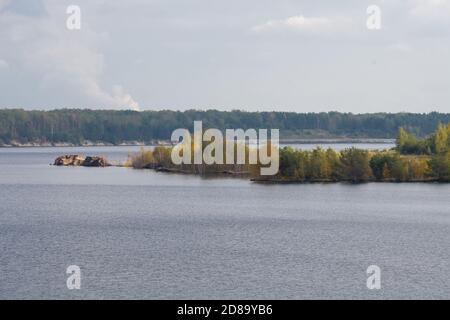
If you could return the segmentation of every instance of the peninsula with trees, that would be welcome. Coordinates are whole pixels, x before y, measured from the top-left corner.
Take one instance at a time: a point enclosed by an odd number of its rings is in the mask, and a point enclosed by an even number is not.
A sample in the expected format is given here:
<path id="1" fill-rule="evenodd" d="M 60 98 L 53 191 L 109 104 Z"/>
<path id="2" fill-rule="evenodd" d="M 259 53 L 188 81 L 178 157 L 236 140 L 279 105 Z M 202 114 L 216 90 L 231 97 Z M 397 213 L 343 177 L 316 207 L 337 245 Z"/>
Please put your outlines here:
<path id="1" fill-rule="evenodd" d="M 439 124 L 434 133 L 423 139 L 418 139 L 413 133 L 408 133 L 401 127 L 398 131 L 395 147 L 389 150 L 383 150 L 371 151 L 352 147 L 339 152 L 330 148 L 326 149 L 318 147 L 313 150 L 297 150 L 287 146 L 279 149 L 279 170 L 277 174 L 272 176 L 260 176 L 261 164 L 215 164 L 211 165 L 199 164 L 173 164 L 171 158 L 172 147 L 157 146 L 152 150 L 144 151 L 130 156 L 127 165 L 139 169 L 146 168 L 169 172 L 204 175 L 216 175 L 227 174 L 248 177 L 257 182 L 286 183 L 329 182 L 349 182 L 356 183 L 373 181 L 374 182 L 450 182 L 450 124 L 446 125 Z M 245 145 L 246 160 L 252 146 Z M 201 147 L 205 148 L 206 144 Z"/>

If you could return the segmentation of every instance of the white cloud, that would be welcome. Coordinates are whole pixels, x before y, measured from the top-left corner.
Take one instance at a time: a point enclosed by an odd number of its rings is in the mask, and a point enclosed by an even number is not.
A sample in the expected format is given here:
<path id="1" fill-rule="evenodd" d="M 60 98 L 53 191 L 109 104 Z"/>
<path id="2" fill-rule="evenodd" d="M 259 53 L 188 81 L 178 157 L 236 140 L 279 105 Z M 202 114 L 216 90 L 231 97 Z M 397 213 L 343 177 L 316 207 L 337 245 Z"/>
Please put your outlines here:
<path id="1" fill-rule="evenodd" d="M 58 43 L 48 47 L 43 47 L 28 58 L 29 67 L 34 68 L 43 74 L 44 86 L 51 89 L 52 85 L 63 83 L 70 90 L 77 94 L 83 95 L 85 100 L 89 107 L 114 108 L 127 108 L 135 110 L 139 110 L 139 104 L 132 98 L 130 94 L 125 92 L 124 88 L 120 84 L 115 85 L 109 90 L 105 90 L 99 83 L 105 68 L 104 55 L 80 42 L 75 42 L 70 37 L 67 39 L 59 39 Z"/>
<path id="2" fill-rule="evenodd" d="M 102 81 L 106 66 L 104 56 L 99 48 L 99 44 L 106 40 L 102 34 L 92 31 L 86 22 L 81 31 L 70 31 L 66 29 L 64 20 L 65 16 L 65 7 L 61 6 L 47 6 L 47 14 L 41 17 L 32 17 L 10 12 L 0 12 L 0 42 L 2 42 L 1 55 L 14 62 L 14 66 L 18 66 L 22 72 L 40 78 L 39 88 L 52 96 L 56 90 L 63 90 L 71 95 L 79 103 L 78 107 L 127 108 L 138 110 L 139 104 L 125 91 L 122 85 L 115 85 L 109 91 L 102 86 Z M 15 48 L 9 51 L 8 48 Z M 0 59 L 0 68 L 2 64 Z"/>
<path id="3" fill-rule="evenodd" d="M 326 32 L 326 33 L 334 31 L 341 30 L 344 26 L 348 24 L 347 20 L 340 18 L 312 17 L 306 17 L 302 15 L 297 15 L 299 16 L 294 16 L 283 19 L 275 20 L 270 20 L 263 24 L 259 25 L 253 27 L 252 30 L 256 32 L 261 32 L 273 30 L 288 30 L 309 33 L 319 33 Z"/>

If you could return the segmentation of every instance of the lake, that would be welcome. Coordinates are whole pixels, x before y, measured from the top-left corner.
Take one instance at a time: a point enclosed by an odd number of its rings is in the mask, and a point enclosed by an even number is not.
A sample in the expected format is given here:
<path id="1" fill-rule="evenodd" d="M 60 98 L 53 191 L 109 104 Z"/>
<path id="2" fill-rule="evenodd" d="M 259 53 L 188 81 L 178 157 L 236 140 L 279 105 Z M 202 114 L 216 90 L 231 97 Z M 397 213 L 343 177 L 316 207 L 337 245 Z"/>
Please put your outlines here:
<path id="1" fill-rule="evenodd" d="M 140 147 L 90 147 L 86 148 L 0 148 L 0 299 L 7 299 L 143 299 L 364 299 L 450 299 L 450 184 L 403 183 L 263 185 L 236 178 L 205 178 L 115 167 L 102 168 L 56 167 L 48 165 L 58 156 L 66 153 L 104 156 L 114 162 L 124 161 L 128 153 L 137 151 Z M 68 290 L 66 286 L 66 267 L 78 264 L 82 273 L 80 290 Z M 381 290 L 368 290 L 366 270 L 372 264 L 381 268 Z M 376 149 L 388 148 L 392 145 L 379 145 Z"/>

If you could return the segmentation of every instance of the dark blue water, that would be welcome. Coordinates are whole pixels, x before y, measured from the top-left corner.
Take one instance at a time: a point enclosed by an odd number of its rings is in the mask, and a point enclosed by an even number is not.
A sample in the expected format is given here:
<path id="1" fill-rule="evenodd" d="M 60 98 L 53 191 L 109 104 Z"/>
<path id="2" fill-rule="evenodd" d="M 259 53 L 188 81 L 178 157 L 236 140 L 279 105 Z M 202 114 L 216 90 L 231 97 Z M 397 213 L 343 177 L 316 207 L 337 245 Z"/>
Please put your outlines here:
<path id="1" fill-rule="evenodd" d="M 56 148 L 0 149 L 0 298 L 111 298 L 240 299 L 361 298 L 379 299 L 386 298 L 450 298 L 450 184 L 360 184 L 261 185 L 238 179 L 203 179 L 192 176 L 159 173 L 122 168 L 62 168 L 49 165 L 56 156 L 67 153 L 102 155 L 114 161 L 125 160 L 127 153 L 138 148 L 124 147 L 100 148 Z M 70 265 L 81 266 L 81 290 L 68 290 L 66 286 L 66 268 Z M 369 265 L 378 265 L 381 269 L 381 290 L 369 290 L 366 286 L 366 270 Z"/>

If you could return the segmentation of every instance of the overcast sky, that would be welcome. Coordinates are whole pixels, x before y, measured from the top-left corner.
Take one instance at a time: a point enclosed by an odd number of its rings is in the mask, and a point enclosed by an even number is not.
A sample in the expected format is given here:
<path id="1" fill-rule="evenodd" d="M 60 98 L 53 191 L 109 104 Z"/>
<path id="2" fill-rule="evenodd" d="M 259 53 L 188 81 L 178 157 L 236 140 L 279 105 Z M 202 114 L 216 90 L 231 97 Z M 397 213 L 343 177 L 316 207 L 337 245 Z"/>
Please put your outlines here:
<path id="1" fill-rule="evenodd" d="M 346 0 L 313 1 L 291 0 L 149 0 L 0 0 L 0 107 L 22 107 L 28 109 L 47 109 L 69 107 L 116 109 L 128 108 L 141 109 L 231 109 L 312 112 L 335 110 L 349 112 L 426 112 L 433 111 L 450 112 L 450 0 L 388 0 L 384 1 Z M 67 30 L 67 6 L 73 4 L 81 7 L 81 30 Z M 373 4 L 381 8 L 381 30 L 367 30 L 367 7 Z"/>

